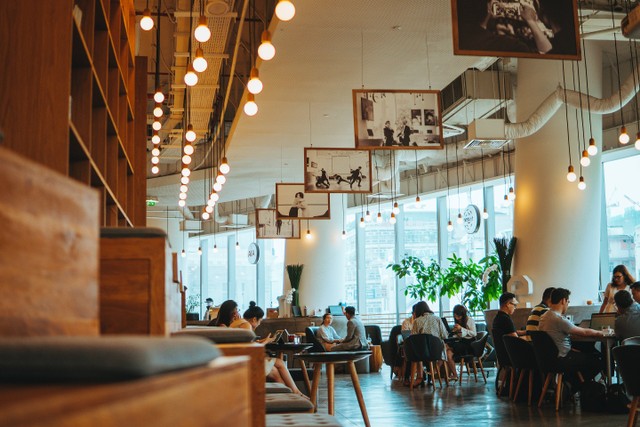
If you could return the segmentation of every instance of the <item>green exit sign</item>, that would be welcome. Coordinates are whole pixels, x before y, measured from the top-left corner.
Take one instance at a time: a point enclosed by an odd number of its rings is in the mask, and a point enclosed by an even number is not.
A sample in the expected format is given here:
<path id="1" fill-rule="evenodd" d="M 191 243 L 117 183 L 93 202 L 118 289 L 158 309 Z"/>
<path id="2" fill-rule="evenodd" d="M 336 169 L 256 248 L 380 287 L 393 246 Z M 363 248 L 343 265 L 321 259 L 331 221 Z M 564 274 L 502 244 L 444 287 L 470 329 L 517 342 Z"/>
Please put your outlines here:
<path id="1" fill-rule="evenodd" d="M 151 207 L 156 206 L 157 202 L 156 200 L 147 200 L 146 202 L 147 206 Z"/>

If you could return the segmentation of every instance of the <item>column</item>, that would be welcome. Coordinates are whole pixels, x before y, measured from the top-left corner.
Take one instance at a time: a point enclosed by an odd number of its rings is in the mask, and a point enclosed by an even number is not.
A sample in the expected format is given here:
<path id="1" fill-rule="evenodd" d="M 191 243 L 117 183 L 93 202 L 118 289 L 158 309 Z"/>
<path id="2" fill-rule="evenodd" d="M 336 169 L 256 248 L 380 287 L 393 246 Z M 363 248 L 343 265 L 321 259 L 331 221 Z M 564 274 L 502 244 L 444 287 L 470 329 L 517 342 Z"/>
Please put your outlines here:
<path id="1" fill-rule="evenodd" d="M 577 182 L 571 183 L 566 180 L 568 158 L 565 112 L 563 105 L 550 121 L 534 135 L 516 140 L 515 170 L 516 196 L 514 211 L 514 236 L 518 238 L 512 273 L 516 275 L 528 275 L 534 283 L 533 295 L 517 295 L 523 303 L 528 301 L 534 304 L 540 301 L 543 290 L 549 286 L 570 288 L 572 305 L 584 305 L 587 299 L 596 300 L 599 283 L 599 271 L 602 181 L 601 153 L 591 158 L 591 165 L 582 171 L 588 188 L 581 192 L 577 187 Z M 562 61 L 519 59 L 516 100 L 518 122 L 527 119 L 538 106 L 562 81 Z M 591 95 L 601 97 L 602 60 L 600 49 L 587 43 L 587 56 L 589 67 L 589 87 Z M 572 160 L 576 173 L 580 176 L 579 154 L 576 139 L 581 127 L 577 124 L 575 109 L 569 106 L 569 125 L 571 140 Z M 601 116 L 593 114 L 592 119 L 593 135 L 600 149 L 602 145 L 602 127 Z M 565 61 L 567 87 L 571 87 L 571 62 Z M 589 135 L 588 116 L 585 104 L 585 136 L 588 144 Z M 586 92 L 583 67 L 581 65 L 582 91 Z"/>
<path id="2" fill-rule="evenodd" d="M 323 309 L 344 300 L 344 246 L 346 242 L 341 238 L 343 227 L 342 194 L 333 194 L 330 201 L 331 215 L 331 220 L 310 220 L 309 224 L 313 239 L 306 239 L 307 221 L 301 219 L 301 240 L 287 240 L 286 248 L 285 265 L 294 264 L 303 264 L 304 268 L 299 289 L 299 306 L 307 306 L 309 310 L 319 308 Z M 285 292 L 291 287 L 285 267 Z"/>

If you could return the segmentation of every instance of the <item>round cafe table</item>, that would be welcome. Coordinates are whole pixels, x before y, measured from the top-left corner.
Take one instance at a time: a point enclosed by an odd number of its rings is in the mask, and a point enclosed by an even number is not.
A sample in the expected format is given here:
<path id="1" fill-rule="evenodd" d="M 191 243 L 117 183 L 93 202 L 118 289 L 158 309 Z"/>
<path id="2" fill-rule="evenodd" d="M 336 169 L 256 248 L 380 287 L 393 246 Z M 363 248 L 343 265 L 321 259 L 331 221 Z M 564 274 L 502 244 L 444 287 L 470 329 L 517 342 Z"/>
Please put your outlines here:
<path id="1" fill-rule="evenodd" d="M 369 427 L 370 424 L 355 365 L 355 362 L 367 358 L 371 356 L 371 351 L 338 351 L 334 352 L 299 353 L 294 356 L 300 361 L 304 378 L 307 385 L 311 391 L 311 400 L 317 407 L 317 397 L 318 387 L 320 380 L 322 364 L 326 365 L 328 404 L 328 413 L 334 416 L 334 365 L 344 363 L 348 366 L 353 386 L 363 418 L 365 426 Z M 305 363 L 313 363 L 314 367 L 313 382 L 310 387 Z"/>

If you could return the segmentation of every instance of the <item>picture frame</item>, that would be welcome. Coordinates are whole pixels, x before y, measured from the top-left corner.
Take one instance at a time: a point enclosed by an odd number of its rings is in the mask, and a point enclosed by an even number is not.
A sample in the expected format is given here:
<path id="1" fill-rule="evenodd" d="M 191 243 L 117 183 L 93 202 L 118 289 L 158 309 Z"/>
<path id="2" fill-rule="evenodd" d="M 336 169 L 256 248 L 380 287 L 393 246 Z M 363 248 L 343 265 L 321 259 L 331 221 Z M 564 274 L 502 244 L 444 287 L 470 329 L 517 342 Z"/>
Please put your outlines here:
<path id="1" fill-rule="evenodd" d="M 451 0 L 453 37 L 453 50 L 455 55 L 491 56 L 496 57 L 517 57 L 543 59 L 581 60 L 581 56 L 577 0 Z"/>
<path id="2" fill-rule="evenodd" d="M 278 219 L 276 216 L 276 209 L 256 209 L 255 213 L 256 217 L 255 223 L 256 225 L 256 239 L 300 239 L 300 221 L 293 219 Z"/>
<path id="3" fill-rule="evenodd" d="M 310 193 L 371 193 L 372 187 L 371 150 L 323 148 L 305 147 L 304 151 L 305 165 L 305 192 Z"/>
<path id="4" fill-rule="evenodd" d="M 317 220 L 330 219 L 330 198 L 328 193 L 308 193 L 304 191 L 305 183 L 276 183 L 276 218 L 281 219 L 313 219 Z"/>
<path id="5" fill-rule="evenodd" d="M 352 93 L 354 118 L 355 148 L 360 150 L 397 149 L 443 149 L 444 145 L 442 121 L 442 107 L 440 90 L 398 90 L 376 89 L 353 89 Z"/>

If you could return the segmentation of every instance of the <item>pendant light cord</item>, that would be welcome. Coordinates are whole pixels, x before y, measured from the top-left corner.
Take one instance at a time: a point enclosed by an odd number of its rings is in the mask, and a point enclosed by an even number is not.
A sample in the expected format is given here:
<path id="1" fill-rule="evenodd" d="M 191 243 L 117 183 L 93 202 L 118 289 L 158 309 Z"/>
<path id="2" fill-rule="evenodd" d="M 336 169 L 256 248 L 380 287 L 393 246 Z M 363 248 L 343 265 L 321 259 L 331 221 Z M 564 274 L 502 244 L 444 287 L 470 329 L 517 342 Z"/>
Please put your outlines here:
<path id="1" fill-rule="evenodd" d="M 586 43 L 584 37 L 582 37 L 582 44 L 584 68 L 586 84 L 587 99 L 587 103 L 589 120 L 589 124 L 590 138 L 593 138 L 593 132 L 592 121 L 590 100 L 591 96 L 590 95 L 589 82 L 587 60 L 587 56 Z M 579 2 L 579 8 L 580 14 L 582 11 L 582 2 Z M 583 28 L 584 21 L 580 22 L 580 27 Z"/>
<path id="2" fill-rule="evenodd" d="M 564 99 L 565 119 L 566 123 L 567 141 L 569 160 L 569 166 L 572 166 L 572 161 L 570 141 L 569 123 L 568 114 L 568 107 L 566 87 L 565 66 L 565 62 L 563 59 L 562 64 L 562 73 L 563 85 Z"/>
<path id="3" fill-rule="evenodd" d="M 619 100 L 621 120 L 621 125 L 624 125 L 624 117 L 622 101 L 621 86 L 621 82 L 619 68 L 619 59 L 617 43 L 617 38 L 615 30 L 613 34 L 614 38 L 614 43 L 616 62 L 616 71 L 618 83 Z M 614 29 L 616 28 L 614 14 L 614 1 L 612 0 L 611 3 L 611 14 L 612 28 Z"/>

